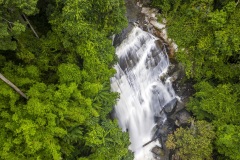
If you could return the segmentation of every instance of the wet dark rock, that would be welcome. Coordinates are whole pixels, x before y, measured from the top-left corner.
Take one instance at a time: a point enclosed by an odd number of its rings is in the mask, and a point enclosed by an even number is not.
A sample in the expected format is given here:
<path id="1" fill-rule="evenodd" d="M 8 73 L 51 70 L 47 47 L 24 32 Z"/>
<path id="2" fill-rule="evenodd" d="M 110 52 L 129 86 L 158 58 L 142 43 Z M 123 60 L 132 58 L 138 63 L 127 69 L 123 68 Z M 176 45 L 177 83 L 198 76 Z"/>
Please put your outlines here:
<path id="1" fill-rule="evenodd" d="M 160 54 L 162 51 L 159 47 L 158 43 L 157 42 L 156 40 L 155 43 L 158 47 L 159 48 L 153 48 L 152 48 L 150 53 L 152 54 L 149 54 L 147 59 L 146 60 L 145 64 L 147 68 L 152 68 L 156 67 L 159 63 L 161 59 L 160 56 Z"/>
<path id="2" fill-rule="evenodd" d="M 141 7 L 137 5 L 135 0 L 125 0 L 125 2 L 127 13 L 126 15 L 129 23 L 128 22 L 128 27 L 122 30 L 123 31 L 119 34 L 115 35 L 113 42 L 113 46 L 116 47 L 120 45 L 123 40 L 127 37 L 129 33 L 132 29 L 133 27 L 137 25 L 138 26 L 144 26 L 144 23 L 145 15 L 141 13 Z"/>
<path id="3" fill-rule="evenodd" d="M 149 68 L 153 68 L 157 66 L 159 63 L 161 59 L 159 55 L 160 51 L 159 49 L 152 49 L 151 51 L 151 55 L 148 55 L 148 57 L 145 62 L 145 65 L 147 69 Z"/>
<path id="4" fill-rule="evenodd" d="M 164 73 L 159 77 L 159 81 L 160 80 L 163 82 L 165 82 L 168 77 L 169 76 L 165 73 Z"/>
<path id="5" fill-rule="evenodd" d="M 154 117 L 154 122 L 158 125 L 162 124 L 164 120 L 164 118 L 165 117 L 161 116 L 161 113 L 155 116 Z"/>
<path id="6" fill-rule="evenodd" d="M 172 85 L 175 91 L 175 93 L 179 95 L 179 98 L 180 96 L 182 100 L 185 104 L 189 99 L 189 97 L 193 95 L 195 92 L 194 87 L 193 89 L 193 85 L 196 83 L 191 79 L 188 79 L 188 80 L 184 78 L 184 79 L 179 80 L 175 81 Z"/>
<path id="7" fill-rule="evenodd" d="M 124 56 L 120 57 L 119 62 L 120 67 L 124 72 L 126 69 L 130 70 L 138 63 L 139 59 L 135 53 L 128 53 L 127 56 Z"/>
<path id="8" fill-rule="evenodd" d="M 179 79 L 179 74 L 180 76 L 181 72 L 180 70 L 175 72 L 171 75 L 171 80 L 170 78 L 171 82 L 177 81 L 175 80 Z"/>
<path id="9" fill-rule="evenodd" d="M 116 118 L 116 114 L 114 106 L 112 110 L 109 114 L 108 113 L 109 118 L 113 120 Z"/>
<path id="10" fill-rule="evenodd" d="M 185 126 L 189 124 L 190 122 L 189 121 L 191 117 L 190 113 L 185 109 L 183 109 L 179 111 L 176 115 L 176 119 L 175 124 L 178 126 Z"/>
<path id="11" fill-rule="evenodd" d="M 140 20 L 142 15 L 141 14 L 141 7 L 137 5 L 135 0 L 125 0 L 125 3 L 127 11 L 127 15 L 126 15 L 129 22 L 131 23 L 135 22 L 140 23 L 139 20 Z"/>
<path id="12" fill-rule="evenodd" d="M 167 135 L 172 133 L 175 128 L 175 125 L 173 120 L 169 119 L 165 120 L 164 122 L 158 123 L 153 127 L 152 132 L 152 139 L 160 138 L 160 141 L 163 142 L 165 142 L 160 144 L 164 144 L 167 139 Z"/>
<path id="13" fill-rule="evenodd" d="M 172 84 L 172 86 L 176 94 L 177 95 L 178 95 L 181 100 L 181 102 L 178 102 L 176 112 L 182 109 L 187 105 L 185 104 L 189 101 L 189 97 L 193 95 L 195 92 L 193 86 L 195 82 L 194 81 L 190 79 L 186 79 L 186 75 L 184 69 L 184 68 L 181 63 L 178 62 L 174 59 L 170 59 L 171 64 L 169 67 L 168 72 L 168 76 L 173 77 L 171 78 Z"/>
<path id="14" fill-rule="evenodd" d="M 126 39 L 127 35 L 130 33 L 134 26 L 134 24 L 133 23 L 129 23 L 128 27 L 122 30 L 122 31 L 120 34 L 116 34 L 113 40 L 113 46 L 115 47 L 119 46 L 124 39 Z"/>
<path id="15" fill-rule="evenodd" d="M 186 75 L 184 69 L 184 68 L 181 63 L 178 62 L 174 59 L 170 59 L 171 65 L 169 66 L 168 75 L 174 79 L 172 85 L 174 89 L 176 94 L 180 97 L 183 102 L 183 103 L 187 102 L 188 98 L 192 95 L 193 95 L 195 91 L 193 87 L 193 86 L 195 82 L 191 79 L 186 79 Z"/>
<path id="16" fill-rule="evenodd" d="M 176 106 L 175 114 L 176 116 L 176 113 L 179 113 L 177 112 L 185 108 L 186 106 L 186 101 L 185 103 L 182 99 L 180 102 L 179 100 Z"/>
<path id="17" fill-rule="evenodd" d="M 155 154 L 157 156 L 159 156 L 159 158 L 165 155 L 165 154 L 164 150 L 160 147 L 158 146 L 156 146 L 152 148 L 151 152 Z"/>
<path id="18" fill-rule="evenodd" d="M 164 112 L 168 115 L 174 114 L 172 113 L 176 110 L 177 102 L 178 104 L 178 100 L 176 97 L 173 99 L 164 106 Z"/>
<path id="19" fill-rule="evenodd" d="M 174 59 L 171 59 L 170 61 L 171 63 L 168 69 L 168 75 L 172 77 L 172 76 L 176 78 L 175 79 L 179 82 L 185 77 L 186 77 L 184 69 L 184 67 Z"/>
<path id="20" fill-rule="evenodd" d="M 126 68 L 128 67 L 126 58 L 125 57 L 121 57 L 119 60 L 119 65 L 122 70 L 125 71 Z"/>
<path id="21" fill-rule="evenodd" d="M 151 133 L 153 135 L 155 135 L 151 138 L 154 139 L 157 132 L 159 128 L 158 125 L 156 125 L 152 128 Z"/>
<path id="22" fill-rule="evenodd" d="M 161 135 L 162 136 L 166 136 L 171 133 L 172 133 L 175 128 L 174 123 L 174 121 L 170 119 L 167 119 L 163 124 L 159 126 L 159 132 Z"/>
<path id="23" fill-rule="evenodd" d="M 140 3 L 144 5 L 149 5 L 151 1 L 152 0 L 139 0 Z"/>

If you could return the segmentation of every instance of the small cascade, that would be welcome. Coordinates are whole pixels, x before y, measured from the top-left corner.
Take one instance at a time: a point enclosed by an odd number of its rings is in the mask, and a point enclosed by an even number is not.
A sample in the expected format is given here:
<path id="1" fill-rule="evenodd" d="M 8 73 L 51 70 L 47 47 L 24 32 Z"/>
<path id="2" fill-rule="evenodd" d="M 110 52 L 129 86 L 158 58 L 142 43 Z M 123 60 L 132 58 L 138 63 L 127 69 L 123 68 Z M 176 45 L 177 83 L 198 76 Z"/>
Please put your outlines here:
<path id="1" fill-rule="evenodd" d="M 166 116 L 161 111 L 164 105 L 176 97 L 169 78 L 165 77 L 169 66 L 169 60 L 166 51 L 160 49 L 158 45 L 157 38 L 135 26 L 124 41 L 116 49 L 116 53 L 119 59 L 119 63 L 114 66 L 117 72 L 113 78 L 111 78 L 111 86 L 113 91 L 121 93 L 116 106 L 115 107 L 115 113 L 118 120 L 119 124 L 123 131 L 128 131 L 129 133 L 131 145 L 129 147 L 130 150 L 134 152 L 134 160 L 149 160 L 154 159 L 151 149 L 156 145 L 161 147 L 161 144 L 156 140 L 143 147 L 143 145 L 150 141 L 154 138 L 154 129 L 156 125 L 155 117 L 161 117 L 162 123 L 166 120 Z"/>

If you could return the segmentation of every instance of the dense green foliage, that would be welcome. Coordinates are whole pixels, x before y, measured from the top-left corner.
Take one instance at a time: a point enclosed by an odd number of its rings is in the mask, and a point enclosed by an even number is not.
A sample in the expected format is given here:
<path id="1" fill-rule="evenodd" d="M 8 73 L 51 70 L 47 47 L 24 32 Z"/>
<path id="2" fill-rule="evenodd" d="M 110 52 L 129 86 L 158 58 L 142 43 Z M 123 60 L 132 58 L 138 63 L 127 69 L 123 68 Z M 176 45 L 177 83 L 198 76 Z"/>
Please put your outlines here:
<path id="1" fill-rule="evenodd" d="M 47 0 L 26 0 L 20 1 L 10 0 L 2 0 L 0 4 L 0 72 L 22 90 L 28 97 L 27 101 L 5 83 L 0 80 L 0 159 L 13 160 L 36 159 L 41 160 L 78 159 L 82 160 L 93 159 L 102 160 L 106 159 L 119 160 L 127 156 L 128 136 L 119 129 L 116 122 L 109 119 L 109 113 L 116 102 L 117 94 L 110 92 L 109 79 L 115 72 L 112 66 L 116 59 L 110 37 L 114 33 L 118 32 L 126 25 L 124 0 L 118 0 Z"/>
<path id="2" fill-rule="evenodd" d="M 196 82 L 195 86 L 196 92 L 191 99 L 187 107 L 195 115 L 197 119 L 206 120 L 214 125 L 216 134 L 216 138 L 214 142 L 214 151 L 218 151 L 214 155 L 219 157 L 227 156 L 222 159 L 227 159 L 240 160 L 240 155 L 239 128 L 240 120 L 239 116 L 240 112 L 240 26 L 240 2 L 232 0 L 188 0 L 187 1 L 179 0 L 175 1 L 171 0 L 153 0 L 152 5 L 160 9 L 162 13 L 162 18 L 167 18 L 167 23 L 168 35 L 177 43 L 178 47 L 177 58 L 185 67 L 187 77 Z"/>
<path id="3" fill-rule="evenodd" d="M 179 128 L 172 134 L 168 135 L 168 139 L 166 143 L 167 148 L 176 150 L 176 155 L 185 160 L 200 160 L 204 159 L 206 160 L 211 159 L 212 149 L 212 141 L 215 136 L 215 134 L 213 130 L 213 126 L 209 123 L 205 121 L 198 121 L 194 122 L 192 119 L 192 124 L 190 128 L 185 129 L 183 128 Z"/>
<path id="4" fill-rule="evenodd" d="M 216 87 L 214 87 L 207 82 L 200 82 L 195 85 L 196 93 L 188 105 L 189 107 L 194 113 L 198 119 L 206 119 L 216 123 L 239 124 L 240 120 L 239 114 L 240 114 L 239 106 L 240 104 L 238 100 L 239 93 L 236 91 L 240 89 L 240 88 L 234 88 L 236 87 L 240 87 L 237 85 L 233 86 L 229 84 L 220 84 Z"/>

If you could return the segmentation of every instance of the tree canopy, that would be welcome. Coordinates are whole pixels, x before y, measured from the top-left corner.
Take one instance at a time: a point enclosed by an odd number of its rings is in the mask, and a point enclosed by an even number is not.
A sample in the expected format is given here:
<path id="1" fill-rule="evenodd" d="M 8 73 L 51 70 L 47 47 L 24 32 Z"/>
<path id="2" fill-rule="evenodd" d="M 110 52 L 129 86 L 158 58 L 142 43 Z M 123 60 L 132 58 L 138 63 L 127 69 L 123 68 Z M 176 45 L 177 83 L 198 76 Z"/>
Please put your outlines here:
<path id="1" fill-rule="evenodd" d="M 187 129 L 181 128 L 183 127 L 177 129 L 173 134 L 168 135 L 168 139 L 166 143 L 167 148 L 171 149 L 175 149 L 176 153 L 175 154 L 180 157 L 180 159 L 192 160 L 196 160 L 211 159 L 211 156 L 213 147 L 212 142 L 215 137 L 214 129 L 212 125 L 209 123 L 205 121 L 193 121 L 192 119 L 192 124 L 190 128 L 185 128 Z"/>
<path id="2" fill-rule="evenodd" d="M 128 152 L 128 136 L 119 129 L 115 120 L 111 120 L 109 114 L 116 102 L 117 94 L 111 92 L 109 79 L 115 72 L 112 67 L 116 59 L 110 36 L 118 32 L 126 25 L 124 0 L 118 0 L 90 1 L 84 0 L 26 0 L 22 1 L 0 1 L 0 73 L 21 89 L 28 96 L 27 100 L 22 97 L 4 82 L 0 80 L 0 123 L 1 127 L 0 136 L 0 159 L 12 160 L 49 159 L 57 160 L 62 159 L 78 159 L 82 160 L 93 159 L 103 160 L 108 159 L 118 160 L 131 155 Z"/>

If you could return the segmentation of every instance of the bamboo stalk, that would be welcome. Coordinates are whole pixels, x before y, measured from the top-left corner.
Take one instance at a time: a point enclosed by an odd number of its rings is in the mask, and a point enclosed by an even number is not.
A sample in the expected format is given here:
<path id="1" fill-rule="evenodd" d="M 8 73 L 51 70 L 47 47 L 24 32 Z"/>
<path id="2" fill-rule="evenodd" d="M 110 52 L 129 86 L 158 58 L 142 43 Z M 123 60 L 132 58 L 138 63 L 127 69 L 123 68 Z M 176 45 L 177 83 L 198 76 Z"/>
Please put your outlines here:
<path id="1" fill-rule="evenodd" d="M 26 95 L 16 86 L 10 81 L 6 78 L 0 73 L 0 79 L 4 81 L 6 83 L 11 87 L 23 97 L 26 99 L 28 99 Z"/>

